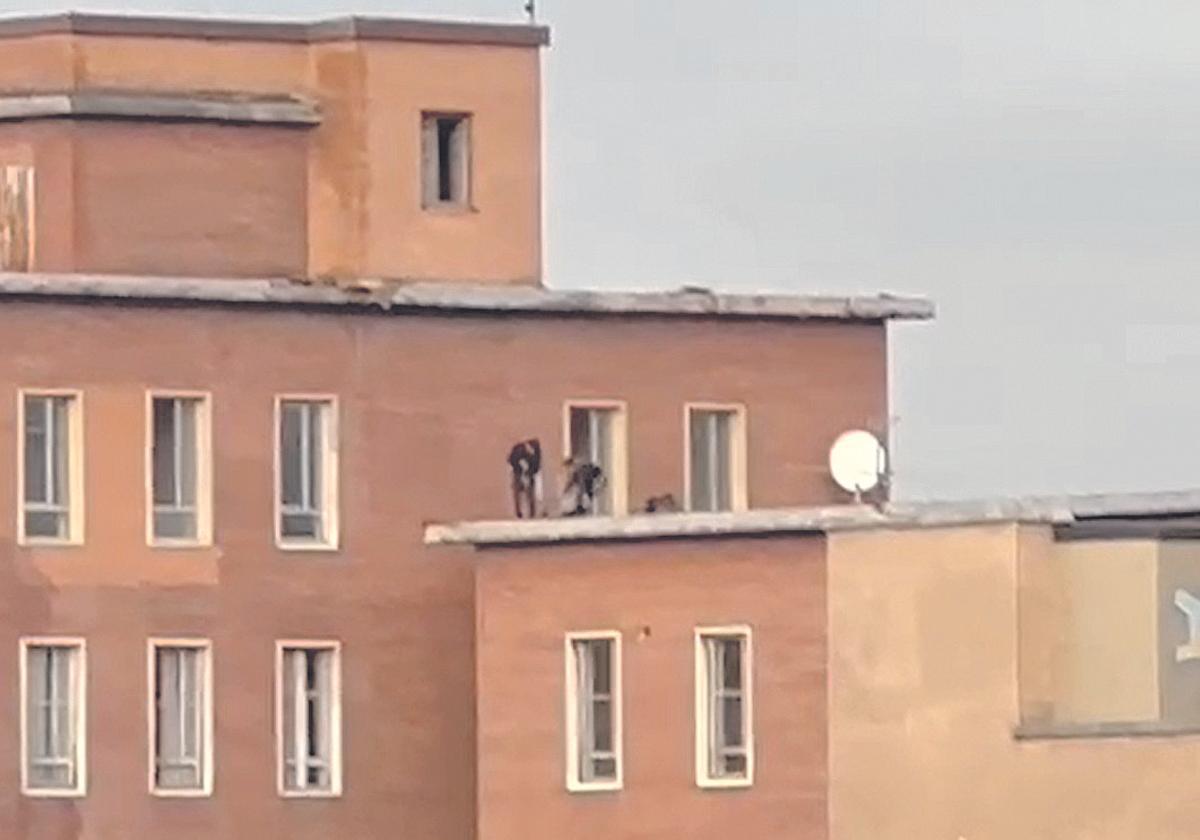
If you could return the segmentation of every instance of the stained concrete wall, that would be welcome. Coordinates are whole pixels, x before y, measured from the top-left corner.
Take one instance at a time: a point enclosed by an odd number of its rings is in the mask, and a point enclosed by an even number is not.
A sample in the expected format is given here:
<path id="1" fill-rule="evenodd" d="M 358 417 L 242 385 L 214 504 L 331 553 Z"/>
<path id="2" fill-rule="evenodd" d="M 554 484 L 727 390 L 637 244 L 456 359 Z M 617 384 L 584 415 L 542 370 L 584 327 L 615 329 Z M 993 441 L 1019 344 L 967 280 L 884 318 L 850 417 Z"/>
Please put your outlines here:
<path id="1" fill-rule="evenodd" d="M 1059 671 L 1058 690 L 1054 699 L 1053 720 L 1078 723 L 1159 720 L 1159 627 L 1158 544 L 1150 540 L 1063 542 L 1055 545 L 1049 561 L 1059 567 L 1059 580 L 1063 588 L 1061 611 L 1052 621 L 1063 629 L 1056 667 Z"/>
<path id="2" fill-rule="evenodd" d="M 1143 837 L 1167 840 L 1194 838 L 1200 819 L 1200 801 L 1194 795 L 1194 781 L 1200 771 L 1200 738 L 1192 736 L 1019 740 L 1014 737 L 1022 703 L 1018 686 L 1020 558 L 1051 550 L 1049 528 L 1016 525 L 834 535 L 829 539 L 830 689 L 830 836 L 836 840 L 910 840 L 916 838 L 1103 840 Z M 1118 609 L 1111 618 L 1119 626 L 1126 614 Z"/>
<path id="3" fill-rule="evenodd" d="M 37 121 L 4 126 L 0 142 L 37 147 L 40 201 L 63 203 L 50 189 L 66 188 L 75 214 L 69 218 L 81 239 L 47 244 L 38 270 L 247 276 L 270 274 L 534 284 L 541 280 L 541 140 L 540 59 L 537 47 L 395 41 L 268 42 L 201 38 L 65 34 L 3 38 L 0 53 L 0 88 L 19 91 L 83 89 L 301 95 L 313 99 L 324 114 L 316 128 L 269 128 L 232 124 L 184 127 L 142 122 L 73 121 L 69 132 L 55 124 L 53 137 L 67 138 L 78 172 L 53 148 L 42 151 L 48 134 Z M 423 110 L 472 113 L 472 203 L 464 212 L 427 211 L 421 207 L 420 116 Z M 123 234 L 117 243 L 103 231 L 119 221 Z M 227 222 L 215 216 L 222 195 Z M 50 221 L 67 224 L 57 211 Z"/>

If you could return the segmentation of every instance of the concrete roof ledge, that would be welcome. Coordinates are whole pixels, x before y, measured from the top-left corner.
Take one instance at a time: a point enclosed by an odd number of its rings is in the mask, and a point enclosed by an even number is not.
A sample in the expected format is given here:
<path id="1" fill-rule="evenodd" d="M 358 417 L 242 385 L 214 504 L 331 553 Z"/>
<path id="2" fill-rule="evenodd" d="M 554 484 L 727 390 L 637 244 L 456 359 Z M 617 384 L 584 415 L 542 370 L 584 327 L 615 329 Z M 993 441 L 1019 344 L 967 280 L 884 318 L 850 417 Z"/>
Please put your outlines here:
<path id="1" fill-rule="evenodd" d="M 443 311 L 584 316 L 644 316 L 733 318 L 796 321 L 881 321 L 891 319 L 927 319 L 933 317 L 933 305 L 922 299 L 881 295 L 873 297 L 841 297 L 806 295 L 758 295 L 682 292 L 618 292 L 559 290 L 533 285 L 483 285 L 454 282 L 410 282 L 365 278 L 335 282 L 294 280 L 286 278 L 206 278 L 33 273 L 0 273 L 0 298 L 70 298 L 136 302 L 171 301 L 181 303 L 210 304 L 339 307 L 392 311 Z"/>
<path id="2" fill-rule="evenodd" d="M 199 17 L 180 15 L 113 14 L 73 11 L 64 13 L 36 15 L 6 15 L 0 18 L 0 38 L 26 37 L 51 34 L 169 38 L 296 43 L 381 40 L 525 47 L 541 47 L 549 44 L 550 34 L 547 26 L 523 23 L 506 23 L 359 15 L 313 20 L 270 18 L 241 19 L 215 16 Z"/>
<path id="3" fill-rule="evenodd" d="M 0 121 L 65 118 L 93 118 L 162 121 L 192 121 L 308 127 L 318 125 L 322 119 L 316 102 L 297 95 L 257 96 L 235 93 L 174 93 L 143 91 L 83 89 L 52 92 L 0 94 Z"/>
<path id="4" fill-rule="evenodd" d="M 1169 492 L 1002 498 L 984 500 L 895 502 L 880 506 L 847 504 L 835 506 L 753 510 L 744 512 L 641 514 L 625 517 L 593 517 L 428 524 L 425 530 L 425 544 L 492 546 L 554 544 L 594 541 L 620 541 L 789 534 L 822 534 L 887 528 L 896 530 L 1012 523 L 1033 523 L 1055 526 L 1062 536 L 1099 534 L 1099 538 L 1126 538 L 1144 536 L 1143 531 L 1129 526 L 1130 521 L 1153 520 L 1158 526 L 1153 535 L 1171 538 L 1170 519 L 1180 523 L 1175 537 L 1200 538 L 1196 520 L 1200 513 L 1200 489 Z M 1111 530 L 1095 530 L 1106 523 L 1115 525 Z"/>
<path id="5" fill-rule="evenodd" d="M 904 504 L 889 504 L 879 508 L 869 505 L 845 505 L 783 509 L 769 509 L 740 512 L 641 514 L 625 517 L 587 517 L 550 519 L 487 521 L 426 525 L 424 542 L 428 545 L 472 545 L 481 546 L 528 545 L 600 541 L 631 541 L 657 539 L 749 536 L 773 534 L 818 534 L 882 528 L 922 528 L 960 525 L 1017 522 L 1066 524 L 1074 520 L 1069 509 L 1055 505 L 1016 500 Z"/>

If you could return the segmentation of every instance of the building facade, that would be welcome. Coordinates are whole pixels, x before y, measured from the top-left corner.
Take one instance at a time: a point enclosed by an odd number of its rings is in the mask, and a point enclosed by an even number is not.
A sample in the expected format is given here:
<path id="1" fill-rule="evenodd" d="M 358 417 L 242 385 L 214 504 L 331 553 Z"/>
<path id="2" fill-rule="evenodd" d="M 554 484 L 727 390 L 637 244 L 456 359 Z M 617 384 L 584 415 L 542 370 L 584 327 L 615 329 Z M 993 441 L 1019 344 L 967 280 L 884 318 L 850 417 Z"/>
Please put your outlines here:
<path id="1" fill-rule="evenodd" d="M 432 545 L 475 548 L 481 826 L 487 836 L 515 836 L 518 823 L 533 835 L 684 837 L 736 832 L 749 837 L 956 839 L 1190 838 L 1200 813 L 1193 791 L 1200 750 L 1196 711 L 1199 568 L 1195 528 L 1200 493 L 1133 496 L 694 513 L 591 522 L 478 522 L 431 526 L 425 534 Z M 620 649 L 603 699 L 623 709 L 612 731 L 622 772 L 610 788 L 571 789 L 579 755 L 577 721 L 588 721 L 594 696 L 576 687 L 579 638 L 610 638 Z M 714 679 L 707 639 L 742 639 L 744 659 L 733 680 Z M 730 730 L 753 763 L 722 779 L 719 772 Z M 714 721 L 712 708 L 733 704 L 729 721 Z"/>
<path id="2" fill-rule="evenodd" d="M 635 522 L 648 503 L 685 509 L 660 521 L 841 501 L 823 466 L 829 444 L 845 428 L 887 429 L 887 328 L 892 319 L 930 317 L 926 302 L 900 299 L 554 292 L 541 285 L 539 52 L 548 34 L 536 27 L 358 19 L 308 25 L 68 15 L 0 22 L 0 172 L 0 477 L 0 670 L 9 686 L 0 703 L 0 836 L 19 838 L 413 837 L 622 836 L 825 836 L 825 545 L 819 535 L 746 546 L 675 545 L 649 566 L 634 546 L 589 549 L 577 576 L 515 555 L 511 563 L 481 564 L 471 549 L 426 546 L 425 523 L 512 518 L 514 488 L 506 458 L 517 441 L 541 443 L 540 515 L 560 512 L 563 460 L 584 458 L 605 468 L 591 522 Z M 630 728 L 657 719 L 651 749 L 622 756 L 611 736 L 623 712 Z M 592 712 L 573 723 L 560 716 L 566 674 Z M 704 701 L 713 730 L 698 728 L 666 697 Z M 628 707 L 608 681 L 625 662 Z M 575 743 L 571 769 L 556 751 Z"/>

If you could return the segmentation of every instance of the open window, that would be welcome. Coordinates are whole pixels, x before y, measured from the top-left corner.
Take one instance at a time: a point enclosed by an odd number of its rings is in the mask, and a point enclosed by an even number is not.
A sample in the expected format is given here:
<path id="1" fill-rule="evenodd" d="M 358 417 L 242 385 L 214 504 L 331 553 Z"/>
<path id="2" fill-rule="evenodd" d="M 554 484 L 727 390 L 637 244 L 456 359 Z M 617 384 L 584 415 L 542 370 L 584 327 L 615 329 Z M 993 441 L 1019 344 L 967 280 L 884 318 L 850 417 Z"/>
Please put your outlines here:
<path id="1" fill-rule="evenodd" d="M 695 631 L 696 679 L 696 783 L 702 787 L 734 787 L 749 786 L 753 779 L 752 654 L 750 628 L 742 626 L 713 628 L 699 628 Z"/>
<path id="2" fill-rule="evenodd" d="M 567 789 L 577 792 L 615 790 L 622 786 L 622 713 L 620 647 L 620 634 L 613 630 L 594 633 L 573 633 L 566 636 L 566 729 Z"/>
<path id="3" fill-rule="evenodd" d="M 685 507 L 692 511 L 730 511 L 745 510 L 748 506 L 747 495 L 745 409 L 739 405 L 707 404 L 692 404 L 685 407 L 686 444 L 685 457 Z"/>
<path id="4" fill-rule="evenodd" d="M 422 205 L 427 209 L 465 209 L 471 207 L 471 115 L 463 113 L 427 112 L 422 114 Z"/>
<path id="5" fill-rule="evenodd" d="M 568 474 L 582 465 L 591 465 L 600 469 L 600 479 L 595 485 L 595 496 L 590 503 L 585 502 L 579 513 L 610 516 L 625 515 L 628 511 L 628 485 L 627 416 L 625 403 L 617 401 L 574 401 L 566 402 L 564 417 L 565 458 L 569 461 Z"/>
<path id="6" fill-rule="evenodd" d="M 277 668 L 276 681 L 279 793 L 286 797 L 313 796 L 336 796 L 341 794 L 341 754 L 340 645 L 336 642 L 279 642 L 277 648 Z"/>
<path id="7" fill-rule="evenodd" d="M 24 544 L 80 544 L 83 539 L 83 448 L 81 394 L 71 391 L 39 391 L 27 390 L 20 393 L 20 424 L 22 431 L 19 464 L 22 499 L 19 520 L 19 539 Z"/>

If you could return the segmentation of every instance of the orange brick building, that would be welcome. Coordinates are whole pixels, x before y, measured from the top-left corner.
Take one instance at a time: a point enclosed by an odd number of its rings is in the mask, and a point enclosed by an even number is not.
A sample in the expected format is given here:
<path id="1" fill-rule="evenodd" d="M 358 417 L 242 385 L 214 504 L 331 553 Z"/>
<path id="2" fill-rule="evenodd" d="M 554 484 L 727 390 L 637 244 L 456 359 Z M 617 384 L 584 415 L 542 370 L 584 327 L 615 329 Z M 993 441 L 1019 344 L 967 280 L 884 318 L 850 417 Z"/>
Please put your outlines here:
<path id="1" fill-rule="evenodd" d="M 905 299 L 563 292 L 541 285 L 539 52 L 549 37 L 540 27 L 364 19 L 298 24 L 67 15 L 0 21 L 0 441 L 0 648 L 0 755 L 0 836 L 19 838 L 395 838 L 570 836 L 826 836 L 824 540 L 813 532 L 775 542 L 746 539 L 582 548 L 562 565 L 523 555 L 482 564 L 471 551 L 426 547 L 425 523 L 512 517 L 509 448 L 534 437 L 542 444 L 542 505 L 557 513 L 567 455 L 604 465 L 596 522 L 632 522 L 651 497 L 718 513 L 841 501 L 823 466 L 830 442 L 847 427 L 887 430 L 887 323 L 932 316 L 928 303 Z M 647 734 L 645 748 L 622 756 L 615 713 Z M 567 689 L 588 712 L 563 715 Z M 692 695 L 713 727 L 692 725 Z"/>

